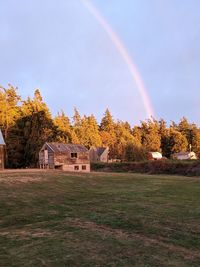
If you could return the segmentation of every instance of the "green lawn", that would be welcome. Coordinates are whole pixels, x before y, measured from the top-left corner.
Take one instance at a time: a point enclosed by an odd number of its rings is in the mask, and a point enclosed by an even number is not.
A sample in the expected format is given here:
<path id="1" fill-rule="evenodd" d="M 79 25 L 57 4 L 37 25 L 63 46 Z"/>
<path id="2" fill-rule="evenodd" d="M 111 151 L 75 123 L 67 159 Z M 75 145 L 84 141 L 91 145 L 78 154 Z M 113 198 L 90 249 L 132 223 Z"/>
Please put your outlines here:
<path id="1" fill-rule="evenodd" d="M 116 266 L 191 266 L 200 266 L 200 178 L 193 178 L 177 176 L 167 176 L 145 175 L 125 173 L 121 174 L 104 173 L 78 174 L 74 175 L 60 172 L 44 172 L 28 171 L 0 173 L 0 266 Z"/>

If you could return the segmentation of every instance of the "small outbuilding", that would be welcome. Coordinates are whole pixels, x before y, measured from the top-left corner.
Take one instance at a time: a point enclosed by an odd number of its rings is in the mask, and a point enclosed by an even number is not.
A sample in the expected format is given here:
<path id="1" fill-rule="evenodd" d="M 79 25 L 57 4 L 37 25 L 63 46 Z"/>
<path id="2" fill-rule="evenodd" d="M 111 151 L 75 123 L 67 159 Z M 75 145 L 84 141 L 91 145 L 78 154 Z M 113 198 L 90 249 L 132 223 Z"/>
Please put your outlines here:
<path id="1" fill-rule="evenodd" d="M 148 155 L 148 160 L 161 160 L 162 158 L 162 154 L 159 152 L 149 152 Z"/>
<path id="2" fill-rule="evenodd" d="M 195 152 L 191 152 L 193 151 L 189 152 L 182 152 L 173 154 L 172 157 L 173 159 L 182 160 L 196 160 L 197 158 L 197 154 L 196 156 Z"/>
<path id="3" fill-rule="evenodd" d="M 109 158 L 109 148 L 107 147 L 108 148 L 102 147 L 91 147 L 89 151 L 90 161 L 93 162 L 108 162 Z"/>
<path id="4" fill-rule="evenodd" d="M 0 131 L 0 170 L 3 170 L 5 165 L 5 143 L 1 130 Z"/>
<path id="5" fill-rule="evenodd" d="M 78 172 L 90 172 L 90 165 L 89 152 L 87 148 L 82 145 L 72 144 L 57 143 L 53 142 L 54 143 L 45 143 L 41 149 L 39 153 L 39 164 L 40 168 L 47 169 L 60 169 L 65 171 Z"/>

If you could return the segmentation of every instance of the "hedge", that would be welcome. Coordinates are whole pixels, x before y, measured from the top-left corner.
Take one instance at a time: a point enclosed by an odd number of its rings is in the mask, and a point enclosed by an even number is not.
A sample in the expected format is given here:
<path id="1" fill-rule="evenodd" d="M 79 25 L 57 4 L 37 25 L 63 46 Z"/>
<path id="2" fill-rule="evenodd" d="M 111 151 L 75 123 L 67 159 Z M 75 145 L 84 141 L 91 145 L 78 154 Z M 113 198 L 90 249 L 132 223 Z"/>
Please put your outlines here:
<path id="1" fill-rule="evenodd" d="M 93 171 L 114 172 L 130 172 L 139 173 L 160 174 L 174 174 L 178 175 L 195 176 L 200 176 L 200 161 L 197 160 L 183 161 L 161 160 L 159 161 L 153 161 L 137 162 L 133 162 L 101 163 L 91 163 L 91 170 Z"/>

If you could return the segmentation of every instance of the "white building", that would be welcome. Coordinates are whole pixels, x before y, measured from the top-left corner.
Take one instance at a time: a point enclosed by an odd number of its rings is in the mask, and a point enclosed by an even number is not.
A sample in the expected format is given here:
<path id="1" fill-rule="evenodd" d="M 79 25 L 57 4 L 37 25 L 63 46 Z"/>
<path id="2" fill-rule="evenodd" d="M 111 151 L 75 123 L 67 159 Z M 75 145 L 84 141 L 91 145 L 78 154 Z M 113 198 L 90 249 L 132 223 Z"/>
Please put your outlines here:
<path id="1" fill-rule="evenodd" d="M 148 159 L 151 160 L 161 160 L 162 158 L 162 154 L 159 152 L 149 152 L 148 155 Z"/>
<path id="2" fill-rule="evenodd" d="M 179 152 L 181 153 L 177 153 L 173 154 L 172 158 L 174 159 L 183 160 L 187 160 L 191 159 L 192 160 L 196 160 L 197 158 L 196 154 L 194 153 L 196 152 Z"/>

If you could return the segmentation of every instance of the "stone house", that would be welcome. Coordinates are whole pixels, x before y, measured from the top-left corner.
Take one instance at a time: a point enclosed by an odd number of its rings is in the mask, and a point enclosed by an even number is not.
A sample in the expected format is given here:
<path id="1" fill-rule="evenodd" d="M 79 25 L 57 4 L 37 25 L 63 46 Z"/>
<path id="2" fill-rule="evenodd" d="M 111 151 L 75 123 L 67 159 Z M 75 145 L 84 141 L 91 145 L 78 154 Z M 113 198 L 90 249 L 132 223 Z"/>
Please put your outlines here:
<path id="1" fill-rule="evenodd" d="M 90 172 L 90 165 L 89 152 L 87 148 L 82 145 L 72 144 L 57 143 L 53 142 L 54 143 L 45 143 L 41 149 L 39 153 L 39 164 L 40 168 L 47 169 L 60 169 L 65 171 L 78 172 Z"/>

